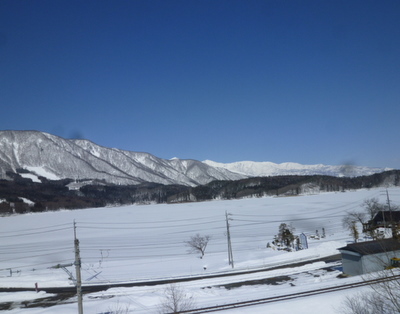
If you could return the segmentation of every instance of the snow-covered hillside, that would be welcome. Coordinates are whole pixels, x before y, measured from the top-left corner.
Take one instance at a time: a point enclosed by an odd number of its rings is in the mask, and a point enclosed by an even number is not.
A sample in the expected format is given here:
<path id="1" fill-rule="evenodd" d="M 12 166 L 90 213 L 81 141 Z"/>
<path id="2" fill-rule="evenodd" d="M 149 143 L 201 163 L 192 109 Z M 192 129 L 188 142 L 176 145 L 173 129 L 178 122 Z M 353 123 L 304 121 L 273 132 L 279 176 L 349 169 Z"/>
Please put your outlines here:
<path id="1" fill-rule="evenodd" d="M 231 172 L 225 169 L 212 167 L 199 161 L 175 159 L 170 160 L 162 159 L 148 153 L 124 151 L 119 149 L 103 147 L 87 140 L 78 140 L 66 139 L 46 133 L 35 131 L 0 131 L 0 178 L 7 178 L 6 171 L 17 172 L 18 170 L 29 171 L 33 175 L 46 177 L 51 180 L 64 178 L 79 179 L 103 180 L 108 183 L 123 184 L 136 184 L 147 182 L 166 184 L 179 184 L 193 186 L 204 184 L 214 180 L 237 180 L 247 176 Z"/>
<path id="2" fill-rule="evenodd" d="M 315 165 L 306 165 L 290 162 L 278 164 L 270 162 L 261 162 L 245 161 L 230 163 L 220 163 L 209 160 L 208 160 L 202 162 L 213 167 L 222 168 L 237 173 L 249 176 L 266 176 L 289 175 L 325 175 L 343 177 L 341 176 L 354 177 L 364 175 L 369 175 L 393 169 L 387 168 L 384 169 L 380 168 L 376 168 L 348 165 L 337 165 L 335 166 L 319 164 Z"/>
<path id="3" fill-rule="evenodd" d="M 147 205 L 26 214 L 0 218 L 0 279 L 0 287 L 33 287 L 37 281 L 39 287 L 71 285 L 68 275 L 60 269 L 48 268 L 60 264 L 70 263 L 74 261 L 73 235 L 73 221 L 76 221 L 82 261 L 82 275 L 85 285 L 100 282 L 134 281 L 161 278 L 173 278 L 211 274 L 274 266 L 326 256 L 338 253 L 337 248 L 345 245 L 351 238 L 342 226 L 342 218 L 347 212 L 362 210 L 362 201 L 375 197 L 382 202 L 386 202 L 386 195 L 380 188 L 342 193 L 329 193 L 291 197 L 275 197 L 167 205 Z M 298 268 L 291 268 L 233 278 L 228 277 L 186 282 L 181 285 L 193 297 L 199 307 L 282 294 L 332 285 L 340 285 L 348 279 L 337 279 L 338 271 L 328 272 L 321 269 L 327 266 L 323 263 L 314 263 Z M 120 288 L 84 295 L 84 308 L 86 313 L 102 313 L 119 306 L 127 306 L 134 313 L 157 313 L 157 307 L 164 294 L 165 285 L 144 287 Z M 311 314 L 316 313 L 334 314 L 338 302 L 344 298 L 343 292 L 319 297 L 314 297 L 246 309 L 227 311 L 227 313 L 303 313 Z M 266 248 L 266 244 L 272 240 L 282 222 L 293 224 L 296 234 L 305 233 L 309 238 L 309 249 L 290 253 Z M 71 303 L 48 308 L 18 308 L 7 312 L 11 314 L 48 314 L 57 312 L 63 314 L 76 312 L 76 299 L 72 299 Z M 203 259 L 199 259 L 198 255 L 188 253 L 184 242 L 197 233 L 212 236 Z M 278 276 L 289 276 L 292 280 L 275 285 L 260 284 L 244 286 L 229 290 L 220 285 L 239 281 L 259 280 Z M 234 271 L 228 263 L 225 211 L 230 214 L 230 228 L 235 266 Z M 0 303 L 20 299 L 45 297 L 49 294 L 23 293 L 0 293 Z M 388 188 L 392 204 L 400 204 L 400 188 Z M 312 238 L 321 228 L 325 229 L 326 237 L 319 239 Z M 68 267 L 73 274 L 74 267 Z"/>
<path id="4" fill-rule="evenodd" d="M 314 165 L 302 165 L 294 163 L 275 164 L 270 162 L 253 162 L 249 161 L 226 164 L 214 162 L 208 160 L 203 162 L 191 159 L 183 160 L 178 158 L 168 159 L 162 159 L 148 153 L 128 151 L 100 146 L 88 140 L 66 139 L 46 133 L 35 131 L 0 131 L 0 179 L 9 179 L 7 171 L 14 173 L 18 172 L 24 177 L 39 181 L 40 176 L 52 180 L 68 178 L 78 180 L 101 180 L 106 183 L 127 185 L 144 183 L 177 184 L 189 186 L 203 185 L 215 180 L 237 180 L 257 176 L 300 175 L 359 176 L 382 172 L 388 169 L 362 167 Z"/>

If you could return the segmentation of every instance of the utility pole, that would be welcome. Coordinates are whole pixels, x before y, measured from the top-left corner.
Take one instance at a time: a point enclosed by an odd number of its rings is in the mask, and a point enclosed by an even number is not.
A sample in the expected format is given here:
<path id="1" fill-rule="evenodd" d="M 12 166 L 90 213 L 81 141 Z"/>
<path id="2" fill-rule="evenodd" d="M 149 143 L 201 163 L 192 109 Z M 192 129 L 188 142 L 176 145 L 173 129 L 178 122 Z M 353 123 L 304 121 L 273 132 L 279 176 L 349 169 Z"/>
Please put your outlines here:
<path id="1" fill-rule="evenodd" d="M 386 188 L 387 203 L 390 214 L 390 218 L 391 222 L 390 221 L 391 226 L 392 236 L 393 239 L 398 239 L 397 228 L 397 222 L 396 224 L 393 218 L 390 202 L 389 194 L 387 189 Z"/>
<path id="2" fill-rule="evenodd" d="M 228 255 L 229 265 L 232 265 L 232 268 L 234 268 L 234 264 L 233 257 L 231 241 L 230 235 L 229 222 L 230 218 L 227 217 L 231 214 L 228 214 L 226 211 L 226 221 L 227 233 L 228 251 Z"/>
<path id="3" fill-rule="evenodd" d="M 386 188 L 387 202 L 388 206 L 390 213 L 391 211 L 390 201 L 388 191 Z"/>
<path id="4" fill-rule="evenodd" d="M 76 223 L 74 219 L 74 237 L 75 257 L 75 261 L 74 263 L 76 271 L 76 285 L 77 289 L 78 307 L 78 314 L 83 314 L 82 290 L 81 273 L 81 263 L 79 245 L 79 241 L 76 236 Z"/>

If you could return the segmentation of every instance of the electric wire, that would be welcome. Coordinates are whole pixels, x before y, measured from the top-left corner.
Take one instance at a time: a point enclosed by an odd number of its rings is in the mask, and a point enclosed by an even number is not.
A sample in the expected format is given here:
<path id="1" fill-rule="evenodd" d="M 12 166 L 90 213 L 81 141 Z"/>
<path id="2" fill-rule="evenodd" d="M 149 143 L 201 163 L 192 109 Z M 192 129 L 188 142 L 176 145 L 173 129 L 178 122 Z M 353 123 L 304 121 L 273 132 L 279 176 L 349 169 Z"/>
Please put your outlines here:
<path id="1" fill-rule="evenodd" d="M 164 220 L 157 221 L 153 220 L 147 221 L 127 222 L 109 222 L 111 223 L 105 222 L 86 222 L 82 221 L 76 223 L 78 224 L 99 225 L 103 224 L 110 225 L 133 225 L 146 223 L 153 224 L 155 223 L 166 224 L 173 222 L 179 222 L 192 221 L 192 219 L 190 218 L 186 218 L 184 219 Z M 215 215 L 213 216 L 201 217 L 195 218 L 198 220 L 213 219 L 213 220 L 221 218 L 220 216 Z"/>
<path id="2" fill-rule="evenodd" d="M 11 235 L 4 235 L 0 236 L 0 238 L 12 238 L 25 236 L 30 235 L 44 234 L 53 232 L 66 230 L 70 230 L 73 228 L 71 227 L 65 227 L 67 228 L 63 228 L 55 229 L 51 230 L 26 233 L 22 233 Z"/>
<path id="3" fill-rule="evenodd" d="M 50 226 L 34 228 L 30 228 L 26 229 L 26 228 L 22 231 L 33 231 L 45 229 L 60 227 L 64 226 L 71 225 L 70 223 L 65 223 L 61 224 L 53 225 Z M 16 231 L 10 230 L 8 231 L 1 231 L 0 234 L 6 234 L 19 232 L 21 231 Z M 72 229 L 72 226 L 71 227 Z"/>

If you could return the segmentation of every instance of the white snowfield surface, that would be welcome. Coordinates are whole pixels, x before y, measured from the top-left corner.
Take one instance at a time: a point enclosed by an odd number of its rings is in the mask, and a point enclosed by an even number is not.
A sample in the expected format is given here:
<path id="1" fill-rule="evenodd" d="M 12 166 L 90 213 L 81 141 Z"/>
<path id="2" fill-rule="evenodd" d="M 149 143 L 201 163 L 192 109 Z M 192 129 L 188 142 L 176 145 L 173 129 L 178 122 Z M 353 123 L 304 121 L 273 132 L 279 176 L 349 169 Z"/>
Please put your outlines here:
<path id="1" fill-rule="evenodd" d="M 70 264 L 74 262 L 74 219 L 76 223 L 76 236 L 80 240 L 83 285 L 189 277 L 271 267 L 338 254 L 337 248 L 342 247 L 352 240 L 348 232 L 342 228 L 342 218 L 350 211 L 362 211 L 362 201 L 375 197 L 386 203 L 386 189 L 376 189 L 289 197 L 272 197 L 166 205 L 140 205 L 18 215 L 0 218 L 0 287 L 34 287 L 36 282 L 39 288 L 74 285 L 67 273 L 60 268 L 49 268 L 61 264 Z M 196 307 L 211 306 L 322 288 L 362 280 L 359 276 L 339 280 L 340 269 L 332 271 L 322 270 L 328 266 L 341 266 L 322 262 L 311 262 L 303 266 L 284 268 L 250 274 L 182 282 L 178 286 L 195 301 Z M 130 313 L 157 313 L 164 296 L 167 284 L 141 287 L 117 288 L 83 295 L 84 313 L 103 313 L 128 308 Z M 225 311 L 220 313 L 337 313 L 344 298 L 369 288 L 358 288 L 286 301 Z M 77 313 L 77 298 L 51 307 L 24 308 L 19 302 L 52 296 L 44 292 L 30 292 L 0 293 L 0 303 L 15 302 L 15 307 L 5 312 L 12 314 Z M 281 223 L 293 224 L 296 234 L 306 233 L 310 249 L 294 252 L 279 251 L 265 246 L 272 241 Z M 204 258 L 200 259 L 198 254 L 189 253 L 184 242 L 197 233 L 211 236 Z M 289 276 L 291 280 L 279 282 L 275 285 L 261 283 L 226 289 L 223 285 L 238 282 L 278 277 Z M 225 211 L 229 214 L 229 221 L 233 252 L 234 270 L 228 263 Z M 400 188 L 392 187 L 388 191 L 392 204 L 400 204 Z M 317 231 L 321 236 L 324 227 L 326 238 L 313 238 Z M 75 277 L 75 268 L 69 265 L 68 269 Z"/>

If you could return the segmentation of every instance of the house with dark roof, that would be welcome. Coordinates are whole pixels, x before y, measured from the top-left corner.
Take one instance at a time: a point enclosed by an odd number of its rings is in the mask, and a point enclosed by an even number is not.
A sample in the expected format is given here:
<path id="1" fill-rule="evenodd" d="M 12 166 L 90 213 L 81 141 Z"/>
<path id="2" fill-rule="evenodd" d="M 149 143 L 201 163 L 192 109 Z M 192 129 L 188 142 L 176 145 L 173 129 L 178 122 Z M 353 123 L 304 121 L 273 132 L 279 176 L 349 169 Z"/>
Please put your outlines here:
<path id="1" fill-rule="evenodd" d="M 349 244 L 345 247 L 339 248 L 342 256 L 342 261 L 343 273 L 347 275 L 360 275 L 372 272 L 380 271 L 391 265 L 391 258 L 395 257 L 400 258 L 400 241 L 396 239 L 391 238 L 389 239 L 385 239 L 373 241 L 362 242 Z"/>
<path id="2" fill-rule="evenodd" d="M 375 230 L 378 228 L 392 228 L 392 226 L 396 226 L 400 225 L 400 211 L 378 211 L 375 215 L 371 221 L 370 219 L 367 223 L 363 223 L 363 232 L 366 232 Z"/>

